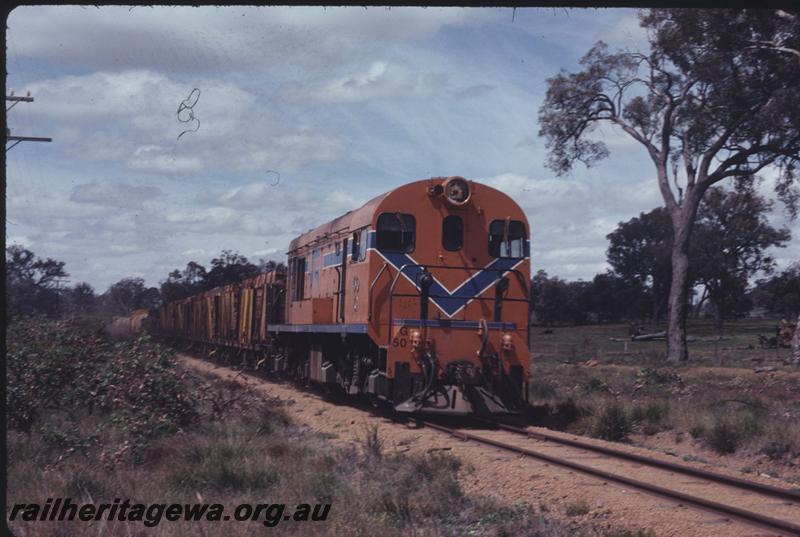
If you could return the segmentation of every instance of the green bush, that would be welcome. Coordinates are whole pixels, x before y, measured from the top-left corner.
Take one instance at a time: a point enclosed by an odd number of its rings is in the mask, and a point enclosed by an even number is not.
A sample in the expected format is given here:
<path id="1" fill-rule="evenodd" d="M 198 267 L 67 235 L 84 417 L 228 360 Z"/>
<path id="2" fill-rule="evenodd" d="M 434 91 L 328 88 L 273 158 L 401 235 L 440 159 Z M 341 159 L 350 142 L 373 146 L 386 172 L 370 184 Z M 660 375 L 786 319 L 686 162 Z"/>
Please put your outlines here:
<path id="1" fill-rule="evenodd" d="M 706 428 L 705 424 L 699 423 L 690 427 L 689 432 L 692 438 L 697 439 L 702 438 L 706 432 Z"/>
<path id="2" fill-rule="evenodd" d="M 728 420 L 722 419 L 716 421 L 711 428 L 706 439 L 710 447 L 719 454 L 729 454 L 735 452 L 740 442 L 741 438 L 740 431 Z"/>
<path id="3" fill-rule="evenodd" d="M 588 504 L 584 499 L 579 501 L 570 503 L 566 506 L 565 514 L 571 517 L 578 516 L 582 516 L 587 514 L 591 510 Z"/>
<path id="4" fill-rule="evenodd" d="M 604 391 L 609 389 L 606 383 L 600 379 L 596 377 L 591 377 L 583 384 L 584 391 L 587 393 L 591 393 L 599 391 Z"/>
<path id="5" fill-rule="evenodd" d="M 39 318 L 29 318 L 13 322 L 7 329 L 7 366 L 6 423 L 9 430 L 25 432 L 38 428 L 47 446 L 62 453 L 85 452 L 97 445 L 107 449 L 109 456 L 133 456 L 135 461 L 141 462 L 142 451 L 151 439 L 178 431 L 196 422 L 202 396 L 193 390 L 171 358 L 171 352 L 155 344 L 146 336 L 122 342 L 113 342 L 98 334 L 95 328 L 71 319 L 56 321 Z M 97 432 L 81 432 L 75 424 L 85 421 L 85 416 L 92 416 L 115 430 L 101 443 Z M 124 447 L 112 446 L 112 438 Z"/>
<path id="6" fill-rule="evenodd" d="M 557 396 L 558 392 L 557 388 L 551 381 L 537 377 L 535 377 L 529 381 L 529 393 L 532 400 L 543 400 L 555 398 Z"/>
<path id="7" fill-rule="evenodd" d="M 599 438 L 612 441 L 622 441 L 626 439 L 631 430 L 631 421 L 622 405 L 615 401 L 605 404 L 595 415 L 591 430 L 593 435 Z"/>
<path id="8" fill-rule="evenodd" d="M 668 408 L 665 404 L 661 404 L 657 402 L 652 401 L 643 406 L 639 405 L 634 406 L 630 414 L 630 421 L 635 424 L 641 425 L 643 434 L 651 435 L 661 431 L 666 428 L 664 421 L 668 412 Z"/>
<path id="9" fill-rule="evenodd" d="M 748 411 L 733 414 L 723 418 L 715 418 L 711 428 L 706 435 L 706 440 L 711 448 L 718 453 L 723 454 L 728 454 L 733 453 L 747 440 L 758 436 L 763 432 L 763 427 L 759 418 L 754 412 Z"/>
<path id="10" fill-rule="evenodd" d="M 606 534 L 605 537 L 656 537 L 655 532 L 651 529 L 637 529 L 633 530 L 629 529 L 615 529 Z"/>
<path id="11" fill-rule="evenodd" d="M 555 416 L 558 420 L 568 424 L 577 420 L 582 414 L 582 412 L 575 400 L 570 397 L 558 402 L 555 409 Z"/>

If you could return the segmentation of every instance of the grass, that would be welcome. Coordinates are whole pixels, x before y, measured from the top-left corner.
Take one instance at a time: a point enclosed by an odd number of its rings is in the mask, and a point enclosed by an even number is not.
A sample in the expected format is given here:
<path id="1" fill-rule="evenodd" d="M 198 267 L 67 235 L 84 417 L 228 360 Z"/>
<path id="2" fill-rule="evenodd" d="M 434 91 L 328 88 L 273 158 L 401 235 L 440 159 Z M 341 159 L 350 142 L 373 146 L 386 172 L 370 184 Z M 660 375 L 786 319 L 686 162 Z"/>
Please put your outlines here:
<path id="1" fill-rule="evenodd" d="M 656 537 L 656 533 L 651 529 L 615 529 L 606 534 L 605 537 Z"/>
<path id="2" fill-rule="evenodd" d="M 547 335 L 543 327 L 531 327 L 530 347 L 535 356 L 564 361 L 585 361 L 593 358 L 602 361 L 612 361 L 617 364 L 650 365 L 661 366 L 665 352 L 665 343 L 661 341 L 610 341 L 609 338 L 628 339 L 628 324 L 605 324 L 556 327 Z M 762 359 L 779 361 L 789 357 L 791 351 L 787 349 L 759 349 L 758 335 L 774 335 L 778 319 L 749 319 L 727 322 L 718 333 L 712 321 L 692 319 L 687 324 L 687 334 L 698 339 L 689 343 L 690 358 L 694 364 L 735 366 L 751 364 L 754 357 Z M 653 333 L 666 330 L 664 323 L 657 325 L 650 324 L 644 327 L 644 333 Z M 719 336 L 723 339 L 715 341 Z"/>
<path id="3" fill-rule="evenodd" d="M 289 508 L 302 503 L 332 504 L 326 522 L 281 521 L 277 534 L 327 536 L 497 536 L 580 537 L 585 531 L 556 521 L 526 504 L 507 506 L 483 496 L 465 494 L 458 479 L 465 470 L 457 458 L 437 452 L 415 457 L 386 451 L 378 427 L 366 429 L 360 446 L 336 448 L 323 437 L 293 423 L 282 407 L 253 389 L 233 383 L 208 379 L 179 368 L 166 350 L 145 339 L 113 342 L 69 324 L 35 320 L 9 328 L 9 386 L 14 405 L 7 415 L 7 504 L 41 502 L 54 497 L 69 497 L 76 502 L 112 503 L 118 497 L 140 503 L 220 503 L 228 510 L 241 503 L 282 502 Z M 14 534 L 52 536 L 87 532 L 115 536 L 145 531 L 134 523 L 108 522 L 106 526 L 23 521 L 10 522 Z M 161 522 L 158 535 L 252 535 L 266 531 L 261 522 Z M 61 376 L 70 382 L 54 382 Z"/>
<path id="4" fill-rule="evenodd" d="M 605 404 L 594 416 L 594 421 L 592 427 L 592 432 L 594 436 L 607 440 L 614 441 L 622 441 L 626 439 L 631 430 L 631 419 L 623 406 L 614 400 Z"/>
<path id="5" fill-rule="evenodd" d="M 690 363 L 672 366 L 664 361 L 665 342 L 626 342 L 609 341 L 609 337 L 626 338 L 628 325 L 556 327 L 553 334 L 544 334 L 542 329 L 532 327 L 530 398 L 541 424 L 579 434 L 585 434 L 616 441 L 647 438 L 663 433 L 684 451 L 691 449 L 699 456 L 706 454 L 748 456 L 761 471 L 785 470 L 791 477 L 800 457 L 800 379 L 797 368 L 783 363 L 789 349 L 758 349 L 757 335 L 773 333 L 776 321 L 745 320 L 725 325 L 720 342 L 710 340 L 718 335 L 710 322 L 689 322 L 688 333 L 699 339 L 690 344 Z M 754 368 L 765 365 L 775 367 L 774 373 L 755 373 Z M 647 327 L 647 331 L 657 331 L 662 327 Z"/>
<path id="6" fill-rule="evenodd" d="M 565 514 L 570 517 L 581 516 L 588 514 L 590 512 L 590 508 L 587 502 L 583 500 L 579 500 L 581 501 L 573 502 L 566 505 Z"/>

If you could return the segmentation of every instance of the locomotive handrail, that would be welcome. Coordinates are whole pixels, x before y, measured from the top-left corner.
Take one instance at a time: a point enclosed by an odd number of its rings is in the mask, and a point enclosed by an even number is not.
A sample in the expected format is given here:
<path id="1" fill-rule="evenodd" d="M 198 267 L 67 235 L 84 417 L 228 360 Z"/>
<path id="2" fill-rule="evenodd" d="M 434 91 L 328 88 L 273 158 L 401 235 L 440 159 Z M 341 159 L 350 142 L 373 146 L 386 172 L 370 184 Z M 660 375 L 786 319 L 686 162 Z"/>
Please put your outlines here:
<path id="1" fill-rule="evenodd" d="M 371 283 L 368 292 L 368 321 L 371 321 L 372 313 L 372 297 L 374 287 L 382 274 L 389 266 L 389 262 L 384 262 L 383 266 L 378 273 Z"/>
<path id="2" fill-rule="evenodd" d="M 516 274 L 525 293 L 526 301 L 530 301 L 530 296 L 526 281 L 521 272 L 516 269 L 490 268 L 486 267 L 472 267 L 445 265 L 424 265 L 416 263 L 407 263 L 400 268 L 392 281 L 389 291 L 388 323 L 387 338 L 387 345 L 391 345 L 391 329 L 393 318 L 393 305 L 394 289 L 399 278 L 407 267 L 420 267 L 424 269 L 431 268 L 451 269 L 470 270 L 474 271 L 481 270 L 491 270 L 499 273 L 512 272 Z M 502 299 L 505 300 L 512 300 L 517 301 L 521 299 Z"/>

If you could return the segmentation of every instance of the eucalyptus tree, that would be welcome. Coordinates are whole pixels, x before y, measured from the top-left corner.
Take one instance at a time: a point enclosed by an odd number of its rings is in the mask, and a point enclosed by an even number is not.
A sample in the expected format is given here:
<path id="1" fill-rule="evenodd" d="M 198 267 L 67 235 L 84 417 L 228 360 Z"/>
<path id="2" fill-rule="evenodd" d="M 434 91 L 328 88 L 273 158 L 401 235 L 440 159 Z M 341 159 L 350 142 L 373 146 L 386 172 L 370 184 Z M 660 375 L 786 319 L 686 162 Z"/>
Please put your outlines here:
<path id="1" fill-rule="evenodd" d="M 688 360 L 685 326 L 689 288 L 689 246 L 697 210 L 708 188 L 728 178 L 754 178 L 761 170 L 777 170 L 776 191 L 796 215 L 798 196 L 796 170 L 800 153 L 800 60 L 789 51 L 800 49 L 797 12 L 792 10 L 736 9 L 651 9 L 640 13 L 640 22 L 648 31 L 649 51 L 612 51 L 600 41 L 581 60 L 582 69 L 573 73 L 563 72 L 547 80 L 547 96 L 539 111 L 540 135 L 546 138 L 549 153 L 548 165 L 559 174 L 568 172 L 579 161 L 589 166 L 608 155 L 607 146 L 591 136 L 598 123 L 614 124 L 643 147 L 653 163 L 658 186 L 671 219 L 674 235 L 671 256 L 672 269 L 668 314 L 667 360 L 674 362 Z"/>

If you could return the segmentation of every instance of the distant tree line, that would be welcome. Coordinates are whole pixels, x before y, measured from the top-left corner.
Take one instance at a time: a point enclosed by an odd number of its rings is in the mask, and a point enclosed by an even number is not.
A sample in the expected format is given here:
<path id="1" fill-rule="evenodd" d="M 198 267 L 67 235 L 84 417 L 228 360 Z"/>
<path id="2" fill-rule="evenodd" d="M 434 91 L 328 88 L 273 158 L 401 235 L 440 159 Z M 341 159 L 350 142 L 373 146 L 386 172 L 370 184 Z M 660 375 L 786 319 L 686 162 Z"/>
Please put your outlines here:
<path id="1" fill-rule="evenodd" d="M 653 304 L 657 302 L 653 297 L 652 290 L 635 282 L 628 281 L 611 271 L 597 275 L 590 281 L 566 281 L 556 276 L 550 276 L 542 269 L 532 278 L 531 299 L 532 320 L 535 324 L 547 326 L 622 322 L 631 321 L 642 322 L 646 321 L 659 322 L 663 319 L 664 310 L 658 318 L 653 318 Z M 696 318 L 709 317 L 718 322 L 740 318 L 755 313 L 770 317 L 792 318 L 800 313 L 800 262 L 796 262 L 783 271 L 766 278 L 756 280 L 752 288 L 742 291 L 740 286 L 733 287 L 737 300 L 723 303 L 723 309 L 716 309 L 707 299 L 702 303 L 696 302 L 691 315 Z M 694 295 L 696 301 L 701 296 L 701 292 Z"/>
<path id="2" fill-rule="evenodd" d="M 712 186 L 700 205 L 694 229 L 695 237 L 689 251 L 690 265 L 689 278 L 692 291 L 690 317 L 710 316 L 719 325 L 723 320 L 744 317 L 756 308 L 769 315 L 793 316 L 800 312 L 800 262 L 774 276 L 775 260 L 764 252 L 768 247 L 784 247 L 791 237 L 788 229 L 775 229 L 766 218 L 773 205 L 756 192 L 752 182 L 738 181 L 730 191 Z M 593 280 L 568 282 L 540 270 L 532 279 L 532 317 L 537 324 L 576 324 L 630 320 L 660 322 L 666 313 L 672 278 L 671 260 L 673 228 L 667 209 L 657 208 L 620 224 L 608 237 L 607 261 L 612 268 L 607 273 L 596 275 Z M 759 273 L 765 275 L 751 286 L 747 283 Z"/>
<path id="3" fill-rule="evenodd" d="M 768 247 L 784 247 L 791 237 L 788 230 L 774 228 L 766 218 L 773 205 L 757 193 L 752 181 L 737 181 L 731 190 L 711 187 L 699 206 L 690 253 L 691 316 L 710 316 L 717 322 L 746 316 L 756 308 L 765 314 L 792 317 L 800 312 L 800 261 L 775 275 L 775 260 L 765 253 Z M 665 316 L 670 292 L 673 225 L 665 208 L 657 208 L 621 223 L 608 236 L 607 260 L 611 269 L 589 281 L 567 281 L 539 270 L 531 280 L 531 310 L 533 322 L 544 325 L 598 323 L 647 320 L 657 323 Z M 262 260 L 256 265 L 237 252 L 225 249 L 211 261 L 209 268 L 191 260 L 184 269 L 175 269 L 156 287 L 148 287 L 142 278 L 125 278 L 113 284 L 99 296 L 88 283 L 81 282 L 69 288 L 59 284 L 68 276 L 63 262 L 48 258 L 41 259 L 25 248 L 14 245 L 6 249 L 7 312 L 12 316 L 39 313 L 50 315 L 79 314 L 105 316 L 124 315 L 135 309 L 147 309 L 273 270 L 285 270 L 283 263 Z M 763 277 L 749 284 L 758 274 Z"/>
<path id="4" fill-rule="evenodd" d="M 198 293 L 256 276 L 261 273 L 266 273 L 277 270 L 286 272 L 285 264 L 261 259 L 258 265 L 249 262 L 247 258 L 237 252 L 229 250 L 223 250 L 219 256 L 213 259 L 209 270 L 194 261 L 190 261 L 183 270 L 176 269 L 169 273 L 167 279 L 161 282 L 160 291 L 163 302 L 168 302 L 188 297 Z"/>
<path id="5" fill-rule="evenodd" d="M 6 312 L 8 317 L 26 316 L 40 314 L 55 317 L 66 315 L 98 316 L 108 318 L 115 315 L 126 315 L 134 310 L 155 308 L 166 302 L 177 300 L 262 273 L 285 269 L 284 264 L 262 259 L 258 265 L 252 263 L 244 256 L 235 251 L 224 250 L 212 260 L 210 270 L 195 261 L 190 261 L 184 270 L 174 270 L 161 282 L 159 287 L 148 287 L 144 279 L 135 277 L 124 278 L 109 286 L 106 291 L 98 295 L 93 287 L 84 281 L 70 287 L 63 284 L 69 276 L 62 261 L 38 258 L 33 252 L 19 245 L 13 245 L 6 248 Z"/>

